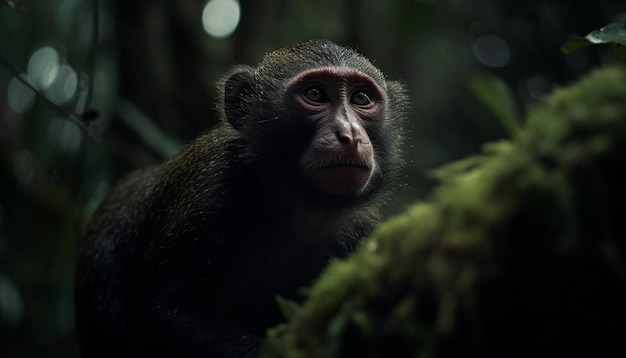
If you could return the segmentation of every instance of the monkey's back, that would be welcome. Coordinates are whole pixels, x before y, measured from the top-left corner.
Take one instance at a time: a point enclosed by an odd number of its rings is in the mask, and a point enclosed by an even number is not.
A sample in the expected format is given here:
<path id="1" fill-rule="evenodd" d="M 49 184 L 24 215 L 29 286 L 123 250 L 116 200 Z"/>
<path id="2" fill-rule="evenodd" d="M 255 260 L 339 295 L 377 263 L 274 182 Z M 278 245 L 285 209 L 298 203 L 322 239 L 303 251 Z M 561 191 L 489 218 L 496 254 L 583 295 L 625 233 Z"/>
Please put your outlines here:
<path id="1" fill-rule="evenodd" d="M 133 346 L 133 336 L 129 331 L 143 325 L 136 323 L 138 314 L 142 309 L 143 292 L 154 292 L 160 288 L 150 286 L 149 279 L 142 276 L 153 270 L 170 265 L 149 253 L 154 250 L 171 251 L 173 255 L 179 243 L 176 237 L 168 237 L 167 229 L 176 230 L 171 226 L 191 224 L 176 219 L 195 201 L 200 200 L 194 194 L 205 196 L 217 207 L 221 206 L 213 192 L 219 192 L 218 186 L 213 183 L 221 180 L 217 168 L 227 162 L 225 146 L 237 147 L 234 132 L 225 127 L 220 127 L 192 141 L 177 155 L 163 164 L 135 171 L 117 183 L 96 211 L 87 230 L 82 246 L 77 270 L 75 298 L 77 330 L 86 355 L 105 355 L 108 348 L 101 343 L 109 340 L 116 348 Z M 214 221 L 210 212 L 199 209 L 199 214 L 188 213 L 187 217 L 201 217 L 204 222 Z M 161 277 L 166 277 L 168 273 L 158 272 Z M 97 347 L 98 351 L 89 351 L 90 347 Z"/>
<path id="2" fill-rule="evenodd" d="M 319 216 L 290 196 L 281 196 L 280 191 L 266 189 L 263 185 L 265 173 L 259 173 L 259 162 L 249 154 L 245 141 L 229 126 L 220 126 L 189 143 L 179 154 L 162 164 L 133 172 L 114 187 L 95 213 L 84 240 L 76 278 L 76 322 L 83 352 L 88 356 L 118 356 L 125 352 L 162 355 L 170 349 L 173 355 L 180 348 L 173 328 L 182 324 L 196 330 L 196 319 L 214 321 L 218 328 L 234 322 L 256 335 L 263 335 L 266 328 L 279 323 L 282 317 L 275 302 L 276 293 L 295 300 L 298 289 L 309 283 L 321 270 L 330 258 L 346 256 L 353 248 L 358 238 L 368 233 L 377 222 L 378 210 L 351 211 L 349 216 L 334 215 L 331 222 L 343 222 L 344 229 L 336 232 L 324 230 L 326 215 L 312 221 Z M 169 302 L 185 302 L 191 312 L 166 312 Z M 249 338 L 258 345 L 253 335 Z"/>

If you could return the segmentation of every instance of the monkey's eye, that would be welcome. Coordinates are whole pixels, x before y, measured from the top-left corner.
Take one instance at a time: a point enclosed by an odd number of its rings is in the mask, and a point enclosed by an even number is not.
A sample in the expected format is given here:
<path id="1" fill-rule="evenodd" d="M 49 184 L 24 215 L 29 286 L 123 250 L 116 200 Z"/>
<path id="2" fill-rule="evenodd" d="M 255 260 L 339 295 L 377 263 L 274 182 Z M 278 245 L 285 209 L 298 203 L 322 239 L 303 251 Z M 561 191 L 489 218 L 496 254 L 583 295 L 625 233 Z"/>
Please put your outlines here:
<path id="1" fill-rule="evenodd" d="M 306 88 L 303 93 L 303 96 L 310 101 L 316 103 L 320 103 L 327 102 L 328 98 L 321 88 L 315 86 L 311 86 L 311 87 Z"/>
<path id="2" fill-rule="evenodd" d="M 361 91 L 357 91 L 352 95 L 351 99 L 351 103 L 361 106 L 366 106 L 372 104 L 373 102 L 370 98 L 365 92 Z"/>

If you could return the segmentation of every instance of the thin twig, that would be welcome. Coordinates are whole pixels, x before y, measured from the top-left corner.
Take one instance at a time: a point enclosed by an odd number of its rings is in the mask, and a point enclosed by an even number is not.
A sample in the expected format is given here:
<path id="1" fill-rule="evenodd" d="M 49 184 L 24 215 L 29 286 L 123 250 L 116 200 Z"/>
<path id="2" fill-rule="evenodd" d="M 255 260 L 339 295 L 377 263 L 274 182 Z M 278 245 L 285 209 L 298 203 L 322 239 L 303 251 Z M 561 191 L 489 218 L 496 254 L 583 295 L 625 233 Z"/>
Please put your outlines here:
<path id="1" fill-rule="evenodd" d="M 85 104 L 85 108 L 82 116 L 87 130 L 91 124 L 93 118 L 89 118 L 92 109 L 91 102 L 93 97 L 94 83 L 95 66 L 99 36 L 99 0 L 92 0 L 92 28 L 91 41 L 86 65 L 88 82 L 87 97 Z M 74 236 L 77 238 L 75 247 L 79 246 L 83 222 L 82 217 L 84 212 L 86 197 L 82 192 L 85 174 L 85 166 L 88 142 L 87 137 L 83 136 L 80 148 L 79 157 L 76 163 L 75 172 L 80 175 L 75 176 L 72 185 L 73 191 L 72 196 L 76 204 L 75 215 Z"/>
<path id="2" fill-rule="evenodd" d="M 88 84 L 88 90 L 86 103 L 86 107 L 89 108 L 93 97 L 94 84 L 95 66 L 96 59 L 97 53 L 97 49 L 99 41 L 99 0 L 92 0 L 92 31 L 90 47 L 88 55 L 87 64 L 87 73 L 89 81 Z"/>
<path id="3" fill-rule="evenodd" d="M 58 114 L 67 118 L 77 126 L 84 134 L 88 135 L 88 129 L 77 115 L 68 111 L 68 110 L 55 104 L 40 91 L 32 85 L 28 79 L 24 76 L 22 71 L 9 60 L 4 54 L 0 53 L 0 62 L 2 62 L 16 78 L 34 92 L 39 100 Z"/>

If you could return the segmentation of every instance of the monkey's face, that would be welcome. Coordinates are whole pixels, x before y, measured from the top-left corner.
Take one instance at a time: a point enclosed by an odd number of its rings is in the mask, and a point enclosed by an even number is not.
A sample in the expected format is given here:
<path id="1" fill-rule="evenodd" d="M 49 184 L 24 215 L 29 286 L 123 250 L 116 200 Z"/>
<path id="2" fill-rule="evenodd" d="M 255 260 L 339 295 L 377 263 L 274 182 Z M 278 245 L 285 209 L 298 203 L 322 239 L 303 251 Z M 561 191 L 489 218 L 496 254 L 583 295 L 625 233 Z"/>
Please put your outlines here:
<path id="1" fill-rule="evenodd" d="M 400 83 L 386 80 L 383 74 L 366 58 L 353 51 L 323 40 L 314 40 L 269 53 L 256 68 L 241 65 L 224 78 L 224 115 L 232 127 L 240 132 L 260 179 L 284 193 L 302 195 L 321 203 L 342 206 L 360 203 L 373 197 L 394 179 L 400 165 L 401 122 L 407 101 Z"/>
<path id="2" fill-rule="evenodd" d="M 314 129 L 314 135 L 299 160 L 299 169 L 304 180 L 325 194 L 336 196 L 357 196 L 364 191 L 378 167 L 375 157 L 373 145 L 368 132 L 369 127 L 376 126 L 376 122 L 381 121 L 385 98 L 382 90 L 370 77 L 355 69 L 338 67 L 323 67 L 302 72 L 288 81 L 286 85 L 288 94 L 296 107 L 295 112 L 301 113 L 301 119 Z"/>

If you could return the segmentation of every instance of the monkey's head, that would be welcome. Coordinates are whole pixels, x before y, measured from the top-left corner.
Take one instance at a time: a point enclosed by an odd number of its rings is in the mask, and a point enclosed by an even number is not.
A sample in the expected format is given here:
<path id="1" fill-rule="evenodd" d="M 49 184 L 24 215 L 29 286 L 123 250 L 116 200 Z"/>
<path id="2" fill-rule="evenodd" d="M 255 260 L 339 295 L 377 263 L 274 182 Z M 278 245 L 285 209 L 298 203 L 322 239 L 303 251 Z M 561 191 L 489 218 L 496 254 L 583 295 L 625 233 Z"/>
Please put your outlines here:
<path id="1" fill-rule="evenodd" d="M 396 175 L 400 163 L 399 152 L 402 119 L 407 101 L 402 86 L 396 82 L 387 81 L 382 73 L 365 57 L 352 50 L 324 40 L 313 40 L 269 53 L 256 68 L 245 66 L 234 69 L 223 81 L 223 107 L 225 117 L 232 127 L 239 131 L 248 144 L 250 154 L 262 162 L 263 172 L 273 181 L 323 202 L 344 203 L 359 202 L 376 196 Z"/>

